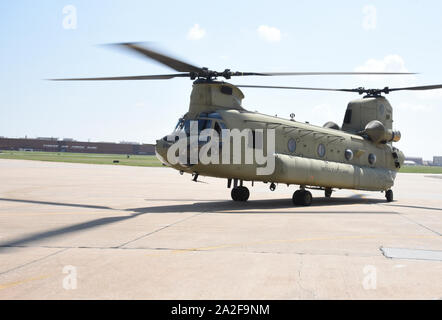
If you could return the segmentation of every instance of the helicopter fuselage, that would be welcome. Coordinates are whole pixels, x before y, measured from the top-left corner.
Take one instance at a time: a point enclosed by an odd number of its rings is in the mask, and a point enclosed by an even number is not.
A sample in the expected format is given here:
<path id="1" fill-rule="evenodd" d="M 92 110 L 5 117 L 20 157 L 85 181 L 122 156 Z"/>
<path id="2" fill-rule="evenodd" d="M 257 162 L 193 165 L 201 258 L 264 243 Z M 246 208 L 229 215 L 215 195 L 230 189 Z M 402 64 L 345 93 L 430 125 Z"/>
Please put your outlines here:
<path id="1" fill-rule="evenodd" d="M 353 133 L 280 118 L 246 110 L 241 107 L 241 101 L 244 96 L 238 88 L 230 84 L 222 82 L 197 83 L 193 87 L 189 111 L 182 120 L 210 121 L 210 127 L 242 130 L 251 130 L 255 140 L 255 132 L 274 130 L 273 154 L 269 155 L 268 138 L 264 133 L 262 143 L 243 143 L 243 148 L 259 149 L 264 154 L 274 157 L 273 170 L 267 174 L 257 174 L 259 168 L 263 168 L 266 164 L 259 163 L 254 159 L 252 163 L 245 163 L 243 155 L 241 163 L 224 162 L 205 164 L 201 163 L 189 164 L 178 163 L 172 164 L 167 159 L 167 152 L 173 142 L 162 139 L 157 141 L 156 151 L 159 158 L 164 164 L 180 171 L 194 174 L 245 181 L 259 181 L 325 188 L 337 188 L 382 191 L 390 189 L 393 185 L 396 174 L 404 159 L 404 155 L 389 142 L 375 143 L 366 137 Z M 232 148 L 231 144 L 227 145 L 220 144 L 221 148 L 225 147 Z"/>

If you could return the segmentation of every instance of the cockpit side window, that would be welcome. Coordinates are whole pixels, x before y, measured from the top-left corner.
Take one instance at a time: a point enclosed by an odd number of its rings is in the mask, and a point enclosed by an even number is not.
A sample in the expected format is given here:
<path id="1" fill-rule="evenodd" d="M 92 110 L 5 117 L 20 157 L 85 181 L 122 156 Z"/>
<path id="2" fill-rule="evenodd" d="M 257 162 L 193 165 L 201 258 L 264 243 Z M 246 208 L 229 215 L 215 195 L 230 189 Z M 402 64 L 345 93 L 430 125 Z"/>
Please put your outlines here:
<path id="1" fill-rule="evenodd" d="M 179 131 L 183 130 L 188 135 L 190 135 L 190 131 L 191 121 L 198 121 L 198 133 L 205 129 L 211 129 L 214 123 L 214 129 L 220 136 L 222 129 L 226 129 L 226 126 L 222 120 L 223 120 L 219 113 L 215 112 L 209 113 L 204 112 L 200 113 L 197 119 L 192 119 L 184 120 L 184 118 L 180 118 L 175 128 L 175 131 Z"/>
<path id="2" fill-rule="evenodd" d="M 208 114 L 208 118 L 211 118 L 218 119 L 222 120 L 222 118 L 219 113 L 215 112 L 214 113 L 210 113 Z"/>
<path id="3" fill-rule="evenodd" d="M 204 119 L 205 123 L 201 130 L 198 131 L 201 131 L 203 129 L 210 129 L 212 126 L 212 120 L 205 120 Z"/>
<path id="4" fill-rule="evenodd" d="M 178 131 L 182 129 L 183 128 L 184 120 L 185 119 L 181 118 L 178 120 L 178 122 L 175 128 L 175 131 Z"/>
<path id="5" fill-rule="evenodd" d="M 346 124 L 350 124 L 351 122 L 352 113 L 352 109 L 347 109 L 344 117 L 344 123 Z"/>
<path id="6" fill-rule="evenodd" d="M 214 130 L 218 133 L 219 136 L 221 136 L 221 127 L 219 123 L 220 122 L 215 122 Z"/>

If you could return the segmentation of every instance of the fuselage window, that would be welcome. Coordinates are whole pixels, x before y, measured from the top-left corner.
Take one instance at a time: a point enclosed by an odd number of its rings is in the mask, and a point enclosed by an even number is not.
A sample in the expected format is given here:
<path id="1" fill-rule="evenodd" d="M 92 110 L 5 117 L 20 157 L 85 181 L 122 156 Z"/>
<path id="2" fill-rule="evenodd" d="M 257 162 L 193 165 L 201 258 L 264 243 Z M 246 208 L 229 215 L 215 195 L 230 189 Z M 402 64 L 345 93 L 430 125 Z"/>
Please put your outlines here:
<path id="1" fill-rule="evenodd" d="M 344 154 L 346 159 L 349 161 L 353 159 L 353 154 L 352 150 L 348 149 L 346 149 Z"/>
<path id="2" fill-rule="evenodd" d="M 317 150 L 317 154 L 318 152 L 319 157 L 321 157 L 321 158 L 325 156 L 326 150 L 325 146 L 323 144 L 319 144 Z"/>
<path id="3" fill-rule="evenodd" d="M 291 138 L 290 140 L 289 138 L 288 145 L 288 149 L 290 153 L 294 153 L 296 149 L 296 142 L 295 140 Z"/>
<path id="4" fill-rule="evenodd" d="M 372 153 L 370 153 L 368 157 L 368 161 L 371 165 L 375 164 L 376 160 L 376 155 Z"/>
<path id="5" fill-rule="evenodd" d="M 255 149 L 263 149 L 263 133 L 261 132 L 255 132 L 255 130 L 251 130 L 251 135 L 249 135 L 248 144 L 249 147 Z"/>

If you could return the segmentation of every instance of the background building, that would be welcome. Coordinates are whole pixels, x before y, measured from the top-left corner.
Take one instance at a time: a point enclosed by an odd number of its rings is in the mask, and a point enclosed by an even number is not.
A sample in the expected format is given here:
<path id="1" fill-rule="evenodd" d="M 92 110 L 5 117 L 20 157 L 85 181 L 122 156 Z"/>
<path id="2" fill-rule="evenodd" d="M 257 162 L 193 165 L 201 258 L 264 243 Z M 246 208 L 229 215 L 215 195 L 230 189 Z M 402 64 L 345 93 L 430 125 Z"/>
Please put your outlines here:
<path id="1" fill-rule="evenodd" d="M 433 159 L 433 165 L 436 166 L 442 166 L 442 156 L 434 156 Z"/>
<path id="2" fill-rule="evenodd" d="M 419 157 L 405 157 L 405 160 L 408 161 L 412 161 L 417 165 L 423 165 L 423 158 Z"/>
<path id="3" fill-rule="evenodd" d="M 120 143 L 98 142 L 82 142 L 71 139 L 66 139 L 60 140 L 57 138 L 41 138 L 33 139 L 21 138 L 17 139 L 13 138 L 0 138 L 0 150 L 32 151 L 57 152 L 93 153 L 118 154 L 150 155 L 155 155 L 155 146 L 152 144 L 138 144 Z"/>

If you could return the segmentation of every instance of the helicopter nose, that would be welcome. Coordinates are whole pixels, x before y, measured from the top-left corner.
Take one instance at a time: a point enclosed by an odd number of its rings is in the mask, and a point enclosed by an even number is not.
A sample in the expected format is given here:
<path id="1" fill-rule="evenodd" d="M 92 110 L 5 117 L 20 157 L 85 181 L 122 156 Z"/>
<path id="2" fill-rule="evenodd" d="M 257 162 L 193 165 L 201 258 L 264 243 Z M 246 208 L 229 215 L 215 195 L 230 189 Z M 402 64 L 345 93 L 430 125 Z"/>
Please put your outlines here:
<path id="1" fill-rule="evenodd" d="M 168 165 L 169 167 L 170 163 L 167 160 L 167 152 L 171 144 L 167 141 L 166 137 L 163 138 L 158 140 L 156 140 L 155 151 L 156 156 L 164 165 Z"/>

